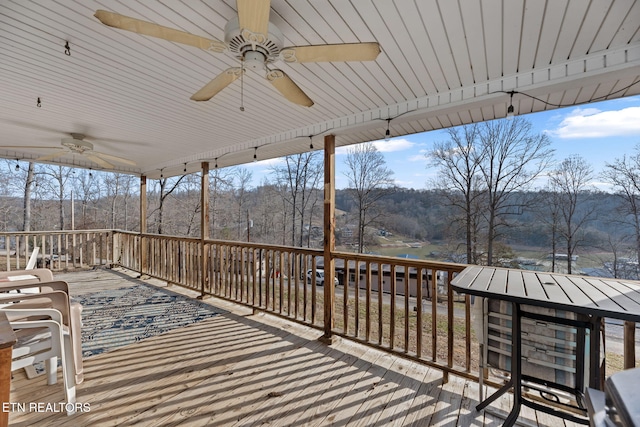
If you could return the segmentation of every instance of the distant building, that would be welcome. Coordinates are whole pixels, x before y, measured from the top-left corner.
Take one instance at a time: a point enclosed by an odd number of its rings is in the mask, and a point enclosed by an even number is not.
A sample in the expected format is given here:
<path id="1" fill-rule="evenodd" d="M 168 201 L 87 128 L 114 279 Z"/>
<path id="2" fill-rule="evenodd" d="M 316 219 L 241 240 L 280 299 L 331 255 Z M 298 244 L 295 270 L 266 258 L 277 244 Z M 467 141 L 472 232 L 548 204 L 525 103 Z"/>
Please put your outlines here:
<path id="1" fill-rule="evenodd" d="M 552 259 L 555 257 L 556 260 L 568 260 L 568 255 L 566 254 L 561 253 L 551 254 L 552 253 L 548 254 L 547 259 Z M 579 256 L 577 255 L 572 255 L 571 257 L 571 261 L 573 262 L 577 262 Z"/>

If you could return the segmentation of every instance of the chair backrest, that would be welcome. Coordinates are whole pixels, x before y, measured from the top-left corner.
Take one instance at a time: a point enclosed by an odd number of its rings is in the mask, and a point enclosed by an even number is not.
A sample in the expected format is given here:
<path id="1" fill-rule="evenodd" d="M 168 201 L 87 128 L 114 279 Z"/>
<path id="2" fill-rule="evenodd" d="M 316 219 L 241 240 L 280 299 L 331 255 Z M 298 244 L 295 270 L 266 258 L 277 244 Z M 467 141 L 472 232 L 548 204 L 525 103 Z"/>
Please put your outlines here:
<path id="1" fill-rule="evenodd" d="M 37 245 L 33 250 L 30 257 L 28 262 L 25 268 L 25 270 L 31 270 L 35 268 L 37 262 L 37 258 L 39 253 L 39 249 L 40 249 Z"/>
<path id="2" fill-rule="evenodd" d="M 522 373 L 541 380 L 573 388 L 583 389 L 588 382 L 588 370 L 584 369 L 586 378 L 577 377 L 579 363 L 585 363 L 585 339 L 584 332 L 577 328 L 559 323 L 549 322 L 542 322 L 523 317 L 521 326 L 522 344 Z M 487 362 L 490 367 L 509 372 L 511 364 L 511 303 L 497 300 L 486 300 L 486 337 L 484 337 L 487 353 Z M 526 311 L 561 319 L 582 320 L 582 316 L 574 313 L 529 306 L 522 306 Z"/>

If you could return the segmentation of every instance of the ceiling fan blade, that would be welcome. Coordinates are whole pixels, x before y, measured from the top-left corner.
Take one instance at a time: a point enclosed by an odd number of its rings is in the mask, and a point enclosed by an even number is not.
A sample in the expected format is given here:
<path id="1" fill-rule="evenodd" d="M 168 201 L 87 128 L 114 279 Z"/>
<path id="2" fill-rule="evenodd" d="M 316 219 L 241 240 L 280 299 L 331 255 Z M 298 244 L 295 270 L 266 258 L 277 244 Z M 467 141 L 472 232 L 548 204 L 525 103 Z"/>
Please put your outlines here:
<path id="1" fill-rule="evenodd" d="M 235 68 L 230 68 L 224 71 L 203 87 L 191 97 L 191 100 L 198 101 L 207 101 L 236 80 L 240 76 L 243 71 L 242 68 L 233 67 Z"/>
<path id="2" fill-rule="evenodd" d="M 268 33 L 268 29 L 270 9 L 270 0 L 237 0 L 237 8 L 240 28 L 244 30 L 248 30 L 252 33 L 257 34 L 261 34 L 266 37 Z"/>
<path id="3" fill-rule="evenodd" d="M 64 155 L 70 153 L 66 150 L 61 152 L 49 154 L 49 155 L 39 157 L 34 161 L 38 162 L 42 161 L 43 162 L 53 160 Z"/>
<path id="4" fill-rule="evenodd" d="M 54 150 L 63 149 L 65 149 L 61 147 L 41 146 L 0 146 L 0 149 L 8 149 L 6 148 L 13 149 L 49 149 Z"/>
<path id="5" fill-rule="evenodd" d="M 132 166 L 137 166 L 137 164 L 133 161 L 120 157 L 104 153 L 98 152 L 93 151 L 92 154 L 93 155 L 103 159 L 111 160 L 116 162 Z"/>
<path id="6" fill-rule="evenodd" d="M 225 44 L 215 39 L 210 39 L 156 24 L 103 10 L 97 10 L 94 16 L 104 24 L 108 26 L 166 40 L 173 42 L 190 45 L 201 49 L 210 50 L 216 52 L 222 52 L 227 49 Z"/>
<path id="7" fill-rule="evenodd" d="M 288 75 L 281 70 L 275 69 L 276 70 L 271 70 L 267 73 L 266 77 L 271 83 L 285 98 L 294 103 L 303 106 L 310 107 L 314 104 L 313 102 Z"/>
<path id="8" fill-rule="evenodd" d="M 90 154 L 88 153 L 83 153 L 82 155 L 93 162 L 105 168 L 112 169 L 114 168 L 114 165 L 106 161 L 95 155 L 95 153 Z"/>
<path id="9" fill-rule="evenodd" d="M 300 46 L 287 47 L 281 50 L 280 54 L 285 62 L 296 62 L 300 63 L 309 62 L 335 62 L 358 61 L 368 61 L 375 60 L 381 51 L 380 45 L 375 42 L 370 42 L 366 43 L 336 44 L 322 45 Z"/>

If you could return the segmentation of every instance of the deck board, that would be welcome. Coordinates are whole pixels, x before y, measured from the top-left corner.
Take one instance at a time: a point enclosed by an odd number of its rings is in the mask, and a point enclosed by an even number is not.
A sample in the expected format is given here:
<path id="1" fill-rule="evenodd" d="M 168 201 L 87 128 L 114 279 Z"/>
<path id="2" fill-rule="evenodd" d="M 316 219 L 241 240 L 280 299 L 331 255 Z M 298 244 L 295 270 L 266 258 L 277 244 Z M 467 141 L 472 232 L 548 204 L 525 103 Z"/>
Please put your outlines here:
<path id="1" fill-rule="evenodd" d="M 78 402 L 90 404 L 91 411 L 67 417 L 65 413 L 10 413 L 10 426 L 46 425 L 51 426 L 162 426 L 183 425 L 250 426 L 267 424 L 273 426 L 391 426 L 501 425 L 502 419 L 474 411 L 478 401 L 478 383 L 450 375 L 448 384 L 442 384 L 442 371 L 339 338 L 330 347 L 319 341 L 320 331 L 265 314 L 252 314 L 251 309 L 209 298 L 206 302 L 216 306 L 222 314 L 198 323 L 85 359 L 85 381 L 77 387 Z M 57 275 L 70 283 L 72 295 L 134 285 L 140 282 L 128 274 L 105 270 Z M 22 372 L 16 372 L 12 384 L 11 402 L 63 402 L 62 385 L 46 386 L 43 376 L 28 381 Z M 552 417 L 539 417 L 540 425 L 557 425 L 563 421 Z M 503 396 L 494 406 L 508 410 L 510 396 Z M 530 424 L 537 425 L 535 411 L 525 411 Z M 192 296 L 197 294 L 172 286 L 172 290 Z M 146 281 L 153 284 L 164 285 L 156 281 Z"/>

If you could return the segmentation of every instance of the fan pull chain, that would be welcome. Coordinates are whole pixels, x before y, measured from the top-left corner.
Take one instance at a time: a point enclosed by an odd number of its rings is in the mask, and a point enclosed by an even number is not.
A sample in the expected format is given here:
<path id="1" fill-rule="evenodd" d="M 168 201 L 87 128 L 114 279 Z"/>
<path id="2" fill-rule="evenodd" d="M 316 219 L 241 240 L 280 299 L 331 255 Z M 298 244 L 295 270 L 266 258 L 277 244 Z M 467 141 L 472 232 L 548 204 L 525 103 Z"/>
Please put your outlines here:
<path id="1" fill-rule="evenodd" d="M 241 70 L 241 102 L 240 111 L 243 112 L 245 111 L 244 104 L 244 67 L 242 67 Z"/>

